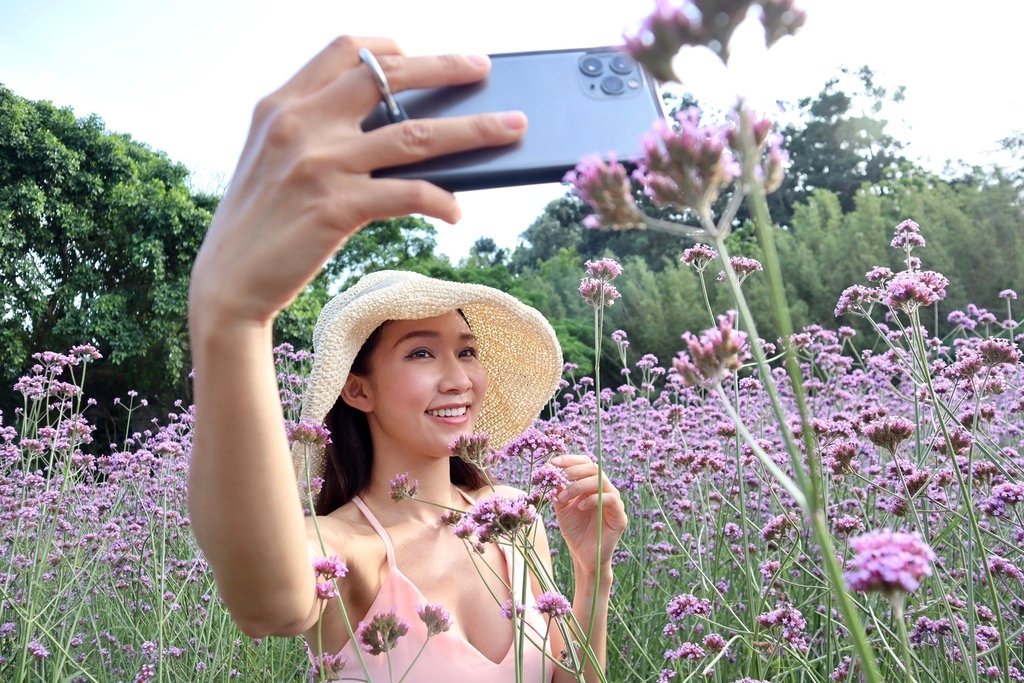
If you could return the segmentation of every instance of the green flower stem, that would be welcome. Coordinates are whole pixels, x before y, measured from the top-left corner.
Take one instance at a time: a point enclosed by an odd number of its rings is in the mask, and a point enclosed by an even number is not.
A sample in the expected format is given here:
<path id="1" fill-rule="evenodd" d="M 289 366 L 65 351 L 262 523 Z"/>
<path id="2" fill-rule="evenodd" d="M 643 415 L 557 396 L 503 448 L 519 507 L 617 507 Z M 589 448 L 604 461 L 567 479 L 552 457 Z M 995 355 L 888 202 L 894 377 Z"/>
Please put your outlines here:
<path id="1" fill-rule="evenodd" d="M 712 327 L 716 325 L 716 320 L 709 299 L 707 286 L 704 269 L 700 269 L 698 274 L 705 306 L 710 318 Z"/>
<path id="2" fill-rule="evenodd" d="M 999 603 L 999 597 L 994 580 L 988 565 L 988 556 L 977 517 L 971 491 L 973 476 L 971 459 L 966 481 L 956 461 L 946 420 L 937 414 L 937 422 L 953 464 L 951 468 L 965 502 L 964 506 L 973 539 L 977 544 L 982 555 L 981 564 L 985 575 L 993 610 L 1001 636 L 999 646 L 1004 683 L 1010 683 L 1008 647 L 1005 636 L 1006 630 Z M 915 343 L 915 352 L 920 355 L 922 365 L 926 367 L 927 353 L 916 310 L 912 318 L 912 337 Z M 976 651 L 975 630 L 976 611 L 974 605 L 974 591 L 973 581 L 967 581 L 969 636 Z M 929 396 L 939 413 L 939 398 L 935 391 L 930 372 L 923 372 Z M 967 567 L 973 572 L 973 552 L 975 543 L 968 543 L 966 548 L 967 556 Z M 977 680 L 976 668 L 966 667 L 971 673 L 972 680 Z"/>
<path id="3" fill-rule="evenodd" d="M 308 445 L 306 444 L 304 458 L 305 466 L 306 492 L 312 521 L 321 551 L 326 557 L 327 551 L 315 513 L 315 505 L 313 500 L 311 486 L 310 454 Z M 336 593 L 335 598 L 340 610 L 343 622 L 350 639 L 354 644 L 354 650 L 361 669 L 368 681 L 371 677 L 362 655 L 361 649 L 355 641 L 356 636 L 340 593 L 337 589 L 337 584 L 335 579 Z M 390 678 L 390 659 L 389 661 L 389 680 Z"/>
<path id="4" fill-rule="evenodd" d="M 820 547 L 827 574 L 860 658 L 863 673 L 869 683 L 882 683 L 874 653 L 852 599 L 847 591 L 828 527 L 823 504 L 819 497 L 820 469 L 820 454 L 815 450 L 809 429 L 803 429 L 809 474 L 800 478 L 811 512 L 810 519 L 812 530 Z M 743 177 L 748 190 L 749 202 L 764 260 L 764 267 L 769 283 L 773 312 L 782 338 L 788 340 L 792 334 L 792 326 L 769 214 L 763 186 L 756 179 L 756 164 L 760 155 L 754 140 L 747 109 L 742 104 L 739 108 L 740 128 L 743 151 Z M 803 395 L 801 371 L 791 344 L 786 343 L 785 367 L 791 379 L 795 399 L 803 424 L 809 424 L 809 412 Z M 723 253 L 723 260 L 730 283 L 743 310 L 747 309 L 734 272 Z M 787 439 L 792 459 L 799 460 L 799 454 L 792 440 Z M 771 382 L 766 382 L 774 403 L 778 403 Z M 759 362 L 764 362 L 756 340 L 751 345 L 760 357 Z M 783 419 L 779 425 L 785 435 L 789 432 Z"/>
<path id="5" fill-rule="evenodd" d="M 729 402 L 728 398 L 720 384 L 716 384 L 714 390 L 728 414 L 735 424 L 738 432 L 751 448 L 761 463 L 777 480 L 806 514 L 808 510 L 808 502 L 804 493 L 800 488 L 770 457 L 757 443 L 755 437 L 751 434 L 734 408 Z"/>
<path id="6" fill-rule="evenodd" d="M 904 596 L 900 595 L 892 599 L 893 613 L 896 623 L 899 636 L 906 674 L 909 678 L 910 683 L 917 683 L 917 678 L 914 671 L 914 660 L 910 651 L 909 640 L 904 615 Z"/>
<path id="7" fill-rule="evenodd" d="M 595 423 L 595 446 L 598 470 L 598 497 L 596 511 L 598 521 L 595 542 L 596 550 L 594 584 L 589 621 L 586 632 L 586 647 L 589 649 L 596 620 L 600 598 L 601 571 L 603 515 L 603 481 L 604 477 L 603 460 L 602 427 L 601 369 L 601 356 L 605 300 L 602 289 L 601 304 L 595 307 L 594 328 L 595 370 L 595 404 L 596 408 Z M 595 669 L 601 669 L 595 665 Z"/>

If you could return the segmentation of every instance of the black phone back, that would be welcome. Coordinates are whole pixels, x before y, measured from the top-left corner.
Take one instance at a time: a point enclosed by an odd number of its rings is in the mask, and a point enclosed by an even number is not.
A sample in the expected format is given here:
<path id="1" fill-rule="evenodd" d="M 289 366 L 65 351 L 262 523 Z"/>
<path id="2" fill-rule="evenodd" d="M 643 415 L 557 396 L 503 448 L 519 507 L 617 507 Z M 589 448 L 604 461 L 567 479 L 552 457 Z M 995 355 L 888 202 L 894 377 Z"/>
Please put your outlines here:
<path id="1" fill-rule="evenodd" d="M 479 83 L 436 89 L 406 91 L 395 96 L 412 119 L 459 116 L 510 110 L 523 110 L 529 121 L 525 136 L 515 144 L 448 155 L 419 163 L 376 171 L 374 176 L 425 179 L 451 191 L 479 189 L 540 183 L 558 182 L 581 158 L 596 154 L 606 158 L 612 154 L 625 163 L 639 155 L 643 136 L 665 114 L 654 81 L 620 48 L 603 47 L 599 48 L 494 54 L 489 77 Z M 389 123 L 382 104 L 362 124 L 366 131 Z"/>

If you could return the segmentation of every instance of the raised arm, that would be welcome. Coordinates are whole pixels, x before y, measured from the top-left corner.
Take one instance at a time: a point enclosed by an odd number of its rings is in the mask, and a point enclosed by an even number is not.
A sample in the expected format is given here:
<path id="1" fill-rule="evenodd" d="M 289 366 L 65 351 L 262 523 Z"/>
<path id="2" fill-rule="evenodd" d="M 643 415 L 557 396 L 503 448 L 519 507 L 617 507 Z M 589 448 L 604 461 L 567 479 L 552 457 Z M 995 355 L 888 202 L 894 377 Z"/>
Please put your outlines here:
<path id="1" fill-rule="evenodd" d="M 297 634 L 314 624 L 317 618 L 307 536 L 284 429 L 272 355 L 272 325 L 277 314 L 292 301 L 352 234 L 369 220 L 418 212 L 453 223 L 460 217 L 454 196 L 426 182 L 369 178 L 373 169 L 412 162 L 453 151 L 514 142 L 526 127 L 522 115 L 485 115 L 440 121 L 408 121 L 363 134 L 359 124 L 380 99 L 378 91 L 356 51 L 365 46 L 377 56 L 394 90 L 472 82 L 486 75 L 488 61 L 457 56 L 406 58 L 391 40 L 340 38 L 331 43 L 282 87 L 257 104 L 248 138 L 229 188 L 221 202 L 194 265 L 189 297 L 189 319 L 195 379 L 196 427 L 189 482 L 189 507 L 194 532 L 213 570 L 219 591 L 237 624 L 250 635 Z"/>

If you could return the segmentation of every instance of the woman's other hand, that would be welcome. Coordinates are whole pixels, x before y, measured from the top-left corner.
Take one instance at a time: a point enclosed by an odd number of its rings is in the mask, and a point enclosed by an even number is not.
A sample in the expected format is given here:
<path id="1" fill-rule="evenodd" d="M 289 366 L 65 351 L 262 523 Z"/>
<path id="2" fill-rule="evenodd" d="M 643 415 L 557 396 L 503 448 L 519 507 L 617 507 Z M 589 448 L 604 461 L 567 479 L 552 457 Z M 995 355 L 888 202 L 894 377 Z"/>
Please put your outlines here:
<path id="1" fill-rule="evenodd" d="M 601 539 L 601 572 L 607 572 L 610 567 L 613 553 L 628 524 L 628 520 L 620 494 L 605 474 L 601 478 L 601 500 L 600 517 L 598 506 L 598 465 L 587 456 L 574 454 L 559 456 L 551 460 L 551 464 L 562 469 L 570 483 L 559 495 L 554 506 L 558 524 L 572 558 L 576 570 L 595 574 L 598 566 L 597 541 L 599 534 Z"/>
<path id="2" fill-rule="evenodd" d="M 371 220 L 416 212 L 454 223 L 460 218 L 455 196 L 425 181 L 370 178 L 370 171 L 473 148 L 509 144 L 525 132 L 526 119 L 519 111 L 446 119 L 406 121 L 364 133 L 359 125 L 381 99 L 369 69 L 357 55 L 364 46 L 376 55 L 393 91 L 468 83 L 484 78 L 490 68 L 488 58 L 459 56 L 407 57 L 388 39 L 342 37 L 332 42 L 277 91 L 263 99 L 255 108 L 250 131 L 231 183 L 216 212 L 193 269 L 189 310 L 194 325 L 201 320 L 266 325 L 287 306 L 354 232 Z"/>

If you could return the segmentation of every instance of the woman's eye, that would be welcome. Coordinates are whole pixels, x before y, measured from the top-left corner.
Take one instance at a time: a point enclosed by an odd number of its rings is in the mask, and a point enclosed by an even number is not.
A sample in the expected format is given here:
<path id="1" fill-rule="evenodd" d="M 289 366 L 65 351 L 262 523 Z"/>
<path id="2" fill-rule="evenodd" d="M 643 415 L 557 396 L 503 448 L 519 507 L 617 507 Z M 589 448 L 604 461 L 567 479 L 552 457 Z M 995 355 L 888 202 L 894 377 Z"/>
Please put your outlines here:
<path id="1" fill-rule="evenodd" d="M 461 355 L 465 357 L 474 357 L 474 358 L 478 356 L 478 349 L 471 347 L 467 347 L 469 348 L 464 349 Z"/>
<path id="2" fill-rule="evenodd" d="M 431 357 L 429 350 L 425 349 L 416 349 L 409 354 L 406 358 L 427 358 Z"/>

